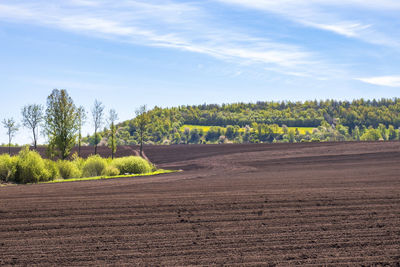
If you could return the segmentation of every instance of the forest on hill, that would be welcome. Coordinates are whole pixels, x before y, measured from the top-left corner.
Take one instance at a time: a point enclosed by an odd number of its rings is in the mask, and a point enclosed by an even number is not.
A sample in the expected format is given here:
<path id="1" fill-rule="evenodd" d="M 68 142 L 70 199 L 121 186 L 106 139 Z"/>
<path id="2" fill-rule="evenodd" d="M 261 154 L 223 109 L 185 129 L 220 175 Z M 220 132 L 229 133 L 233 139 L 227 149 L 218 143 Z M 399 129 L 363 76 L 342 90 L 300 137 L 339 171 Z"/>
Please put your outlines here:
<path id="1" fill-rule="evenodd" d="M 399 138 L 400 116 L 400 98 L 393 99 L 340 101 L 334 100 L 295 102 L 287 101 L 275 102 L 239 103 L 216 105 L 218 104 L 208 104 L 167 108 L 156 107 L 147 112 L 148 122 L 145 139 L 148 144 L 232 143 L 287 142 L 355 141 L 395 140 Z M 130 145 L 138 143 L 137 118 L 119 123 L 117 133 L 117 142 L 121 145 Z M 93 142 L 95 136 L 88 136 L 83 140 L 90 144 Z M 100 133 L 102 140 L 107 141 L 107 130 Z"/>

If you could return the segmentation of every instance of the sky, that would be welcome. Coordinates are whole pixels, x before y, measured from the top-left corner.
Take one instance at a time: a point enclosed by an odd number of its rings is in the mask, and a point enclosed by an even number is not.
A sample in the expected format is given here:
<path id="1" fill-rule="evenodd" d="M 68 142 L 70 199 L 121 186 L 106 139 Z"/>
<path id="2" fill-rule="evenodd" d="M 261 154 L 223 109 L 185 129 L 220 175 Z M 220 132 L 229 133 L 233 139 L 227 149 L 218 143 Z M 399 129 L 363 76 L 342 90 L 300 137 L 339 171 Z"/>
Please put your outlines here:
<path id="1" fill-rule="evenodd" d="M 90 111 L 96 98 L 104 104 L 106 113 L 112 108 L 116 110 L 120 121 L 134 118 L 135 110 L 142 105 L 167 107 L 208 103 L 222 103 L 290 100 L 295 101 L 329 99 L 345 100 L 400 97 L 400 0 L 205 0 L 198 1 L 118 0 L 0 0 L 0 120 L 12 117 L 20 123 L 22 107 L 28 104 L 46 105 L 46 98 L 54 88 L 66 89 L 76 105 L 86 107 L 89 119 L 84 129 L 85 134 L 94 132 Z M 12 142 L 23 144 L 33 142 L 29 130 L 22 127 Z M 0 128 L 0 143 L 8 143 L 5 128 Z M 46 140 L 41 136 L 38 141 L 42 143 Z"/>

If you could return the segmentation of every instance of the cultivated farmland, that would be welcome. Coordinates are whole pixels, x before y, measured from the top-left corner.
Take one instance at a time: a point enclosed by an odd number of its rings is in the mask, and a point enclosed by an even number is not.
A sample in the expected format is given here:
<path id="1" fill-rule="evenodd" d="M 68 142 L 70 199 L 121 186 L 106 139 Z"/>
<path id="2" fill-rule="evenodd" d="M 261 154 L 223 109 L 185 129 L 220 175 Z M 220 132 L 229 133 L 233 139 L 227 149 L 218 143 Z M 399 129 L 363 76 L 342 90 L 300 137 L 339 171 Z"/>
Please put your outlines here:
<path id="1" fill-rule="evenodd" d="M 338 265 L 400 265 L 400 142 L 343 142 L 339 143 L 265 144 L 146 146 L 145 151 L 149 159 L 163 169 L 182 169 L 183 172 L 150 177 L 132 178 L 53 184 L 25 185 L 0 187 L 0 265 L 127 265 L 216 265 L 220 264 L 241 265 L 277 265 L 284 266 L 297 264 Z M 131 154 L 135 147 L 119 147 L 117 156 Z M 106 157 L 109 150 L 99 148 Z"/>

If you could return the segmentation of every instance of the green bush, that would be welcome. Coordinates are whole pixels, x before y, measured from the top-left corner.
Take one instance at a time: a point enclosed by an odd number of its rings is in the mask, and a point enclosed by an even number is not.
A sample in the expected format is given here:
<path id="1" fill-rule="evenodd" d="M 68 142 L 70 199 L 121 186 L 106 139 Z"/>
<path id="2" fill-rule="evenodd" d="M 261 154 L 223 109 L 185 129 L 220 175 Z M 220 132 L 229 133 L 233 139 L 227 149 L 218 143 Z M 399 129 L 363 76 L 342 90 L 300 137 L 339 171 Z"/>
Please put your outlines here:
<path id="1" fill-rule="evenodd" d="M 119 169 L 114 166 L 108 165 L 110 166 L 107 166 L 103 173 L 106 176 L 116 176 L 120 174 L 120 173 Z"/>
<path id="2" fill-rule="evenodd" d="M 367 129 L 363 135 L 360 138 L 361 141 L 377 141 L 382 139 L 382 137 L 380 131 L 377 129 L 369 128 L 371 129 Z"/>
<path id="3" fill-rule="evenodd" d="M 117 168 L 118 168 L 121 174 L 135 174 L 148 173 L 152 171 L 153 167 L 149 162 L 144 159 L 140 157 L 134 156 L 129 156 L 131 157 L 126 157 L 114 159 L 113 163 L 111 164 Z"/>
<path id="4" fill-rule="evenodd" d="M 79 157 L 77 152 L 76 152 L 72 155 L 71 160 L 71 162 L 74 163 L 75 166 L 82 172 L 83 167 L 85 163 L 85 159 L 84 159 L 80 157 Z"/>
<path id="5" fill-rule="evenodd" d="M 56 162 L 53 161 L 48 159 L 44 159 L 45 167 L 48 173 L 49 180 L 53 180 L 58 178 L 60 177 L 60 173 Z"/>
<path id="6" fill-rule="evenodd" d="M 102 158 L 98 155 L 89 157 L 85 160 L 76 156 L 72 161 L 64 161 L 60 160 L 56 162 L 47 159 L 43 159 L 37 151 L 30 151 L 28 146 L 20 151 L 18 156 L 11 157 L 7 154 L 0 155 L 0 180 L 7 181 L 13 181 L 17 183 L 34 183 L 53 180 L 61 177 L 65 179 L 70 178 L 90 177 L 103 175 L 110 176 L 116 176 L 120 174 L 134 174 L 149 173 L 155 169 L 154 165 L 142 158 L 133 156 L 115 159 L 115 160 Z"/>
<path id="7" fill-rule="evenodd" d="M 82 169 L 83 177 L 90 177 L 99 176 L 103 174 L 107 166 L 107 160 L 100 157 L 101 156 L 96 155 L 94 156 L 90 156 L 85 162 Z"/>
<path id="8" fill-rule="evenodd" d="M 17 158 L 15 157 L 9 157 L 11 156 L 7 154 L 4 154 L 0 155 L 0 180 L 6 181 L 6 182 L 14 180 L 16 171 Z"/>
<path id="9" fill-rule="evenodd" d="M 58 162 L 57 160 L 57 165 L 60 175 L 63 179 L 73 178 L 77 178 L 81 177 L 81 171 L 75 163 L 67 160 L 59 160 Z"/>
<path id="10" fill-rule="evenodd" d="M 42 181 L 46 181 L 53 178 L 55 177 L 50 177 L 50 173 L 46 169 L 45 162 L 38 153 L 34 151 L 30 151 L 28 147 L 26 147 L 19 152 L 16 168 L 15 182 L 20 183 L 36 183 Z"/>

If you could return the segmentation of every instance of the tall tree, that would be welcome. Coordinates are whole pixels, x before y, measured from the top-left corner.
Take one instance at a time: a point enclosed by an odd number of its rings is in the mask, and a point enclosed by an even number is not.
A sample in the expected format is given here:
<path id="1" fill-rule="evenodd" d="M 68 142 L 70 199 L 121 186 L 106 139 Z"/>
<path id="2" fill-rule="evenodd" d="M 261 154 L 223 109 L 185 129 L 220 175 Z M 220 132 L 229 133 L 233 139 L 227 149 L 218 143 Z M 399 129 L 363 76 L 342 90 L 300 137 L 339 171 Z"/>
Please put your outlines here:
<path id="1" fill-rule="evenodd" d="M 103 123 L 103 115 L 104 107 L 102 103 L 96 99 L 94 103 L 94 105 L 92 109 L 93 122 L 95 130 L 95 156 L 97 153 L 97 146 L 100 141 L 97 135 L 98 130 L 102 127 Z"/>
<path id="2" fill-rule="evenodd" d="M 44 130 L 48 137 L 49 141 L 49 149 L 58 148 L 61 158 L 66 159 L 69 155 L 71 150 L 75 143 L 78 129 L 79 129 L 78 120 L 78 112 L 76 107 L 73 102 L 72 98 L 70 97 L 65 89 L 54 89 L 47 99 L 47 105 L 45 117 L 45 126 Z"/>
<path id="3" fill-rule="evenodd" d="M 111 141 L 110 139 L 109 145 L 111 149 L 112 153 L 112 158 L 113 160 L 117 149 L 116 142 L 116 127 L 115 123 L 118 119 L 118 116 L 115 110 L 113 109 L 112 108 L 109 112 L 109 116 L 108 120 L 110 125 L 110 135 Z"/>
<path id="4" fill-rule="evenodd" d="M 147 129 L 149 122 L 149 115 L 147 111 L 146 105 L 142 105 L 144 106 L 141 106 L 135 111 L 136 115 L 136 121 L 135 119 L 136 125 L 136 129 L 139 135 L 140 149 L 140 154 L 143 158 L 143 145 L 144 139 L 146 136 Z"/>
<path id="5" fill-rule="evenodd" d="M 37 140 L 38 132 L 37 132 L 40 125 L 43 120 L 43 106 L 41 105 L 35 104 L 31 104 L 23 107 L 22 112 L 22 116 L 23 118 L 22 123 L 24 127 L 31 129 L 33 134 L 34 147 L 36 150 L 37 146 Z"/>
<path id="6" fill-rule="evenodd" d="M 82 155 L 81 154 L 81 150 L 82 132 L 82 128 L 85 123 L 87 118 L 86 113 L 86 112 L 83 106 L 80 106 L 77 111 L 78 118 L 77 116 L 78 122 L 78 156 Z"/>
<path id="7" fill-rule="evenodd" d="M 13 118 L 8 118 L 10 119 L 4 119 L 2 122 L 3 126 L 7 129 L 7 133 L 9 138 L 9 143 L 8 148 L 9 146 L 9 154 L 11 154 L 11 143 L 12 139 L 15 135 L 16 133 L 19 129 L 19 127 Z"/>

